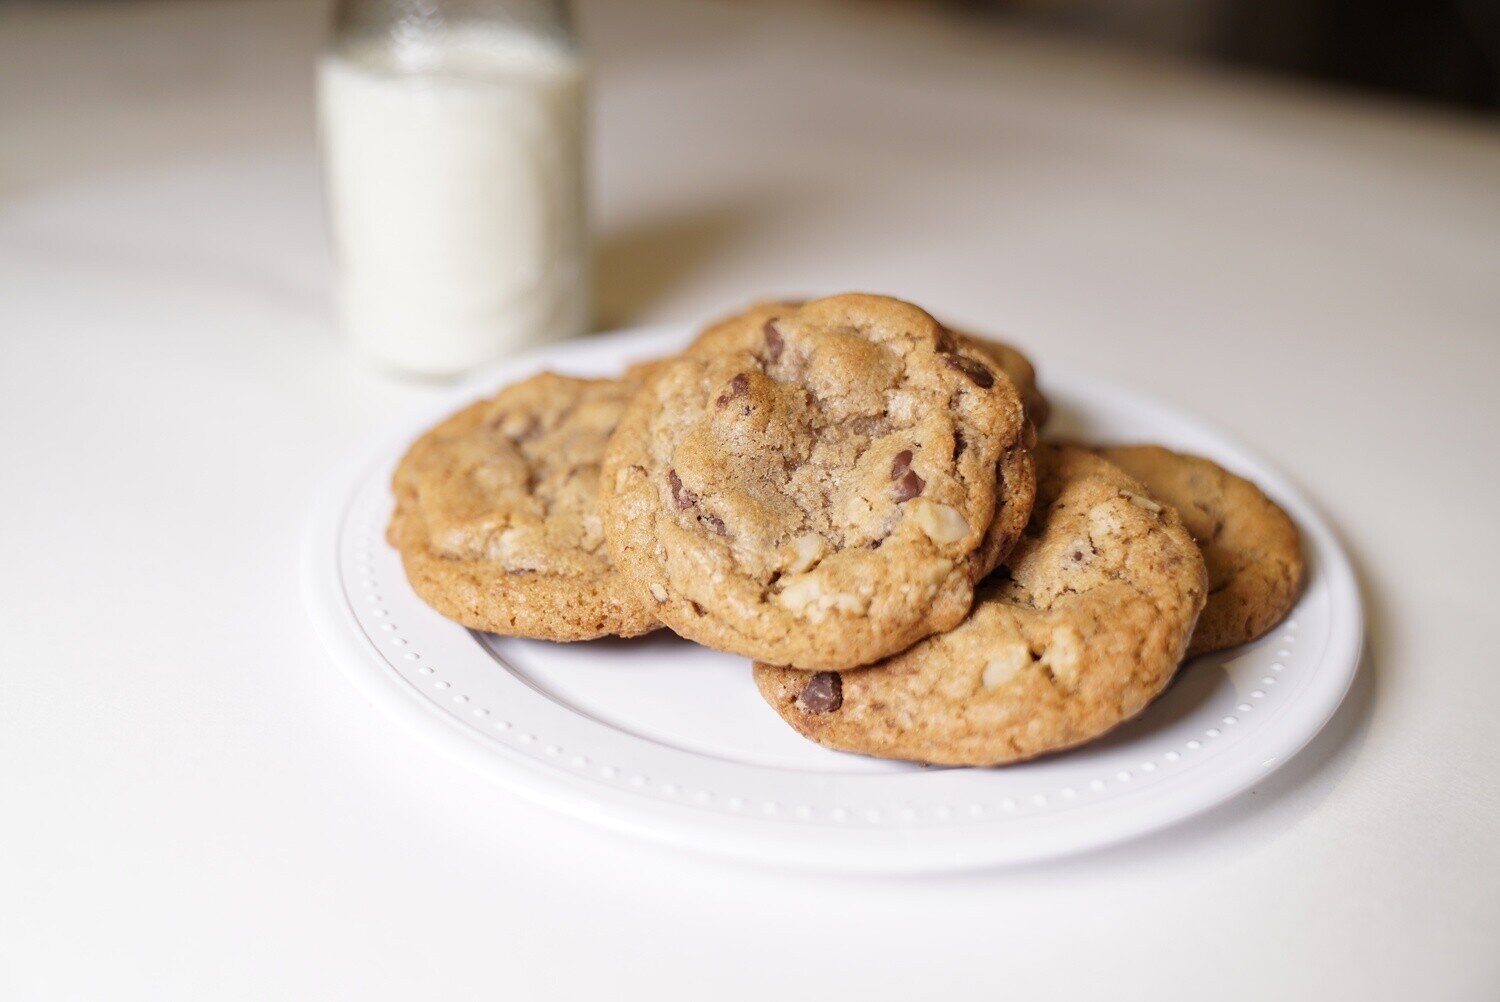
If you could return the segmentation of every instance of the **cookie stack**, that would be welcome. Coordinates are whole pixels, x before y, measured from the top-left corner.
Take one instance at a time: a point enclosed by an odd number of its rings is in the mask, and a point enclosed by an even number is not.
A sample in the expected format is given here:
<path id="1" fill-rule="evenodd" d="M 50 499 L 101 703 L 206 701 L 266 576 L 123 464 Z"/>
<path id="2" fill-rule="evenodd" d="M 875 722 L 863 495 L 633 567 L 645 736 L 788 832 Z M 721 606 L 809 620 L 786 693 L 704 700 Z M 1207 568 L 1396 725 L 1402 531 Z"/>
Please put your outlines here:
<path id="1" fill-rule="evenodd" d="M 418 594 L 442 614 L 473 629 L 560 641 L 637 635 L 663 625 L 689 640 L 752 659 L 757 684 L 767 703 L 800 733 L 830 748 L 931 763 L 993 766 L 1079 745 L 1135 715 L 1167 686 L 1184 658 L 1251 640 L 1272 627 L 1294 602 L 1303 575 L 1297 528 L 1255 486 L 1205 460 L 1150 446 L 1096 448 L 1036 441 L 1049 412 L 1028 360 L 1013 348 L 946 329 L 920 308 L 886 296 L 847 294 L 802 303 L 769 301 L 709 328 L 679 357 L 638 365 L 615 380 L 587 380 L 542 373 L 465 409 L 421 436 L 398 465 L 390 537 Z"/>

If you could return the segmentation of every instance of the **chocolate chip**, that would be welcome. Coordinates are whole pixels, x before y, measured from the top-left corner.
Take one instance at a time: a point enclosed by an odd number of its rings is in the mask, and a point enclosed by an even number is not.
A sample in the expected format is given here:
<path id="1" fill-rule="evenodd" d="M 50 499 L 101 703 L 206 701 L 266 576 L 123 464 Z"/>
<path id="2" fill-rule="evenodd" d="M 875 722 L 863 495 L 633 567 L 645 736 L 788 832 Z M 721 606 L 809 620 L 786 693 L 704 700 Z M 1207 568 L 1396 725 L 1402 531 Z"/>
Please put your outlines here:
<path id="1" fill-rule="evenodd" d="M 900 480 L 910 469 L 913 456 L 912 450 L 903 450 L 894 457 L 891 470 L 891 480 Z"/>
<path id="2" fill-rule="evenodd" d="M 944 356 L 946 363 L 953 368 L 961 372 L 977 385 L 983 388 L 991 388 L 994 384 L 994 375 L 988 368 L 976 361 L 965 356 L 956 354 L 949 354 Z"/>
<path id="3" fill-rule="evenodd" d="M 919 496 L 925 487 L 925 482 L 914 470 L 907 470 L 901 479 L 897 480 L 892 488 L 896 502 L 903 502 Z"/>
<path id="4" fill-rule="evenodd" d="M 674 504 L 677 509 L 681 510 L 695 505 L 698 500 L 697 495 L 684 488 L 680 479 L 674 470 L 668 470 L 668 480 Z"/>
<path id="5" fill-rule="evenodd" d="M 944 328 L 939 331 L 937 342 L 937 350 L 941 353 L 950 353 L 956 351 L 956 345 L 951 332 Z"/>
<path id="6" fill-rule="evenodd" d="M 952 459 L 956 462 L 962 455 L 965 450 L 967 445 L 965 437 L 960 429 L 955 429 Z"/>
<path id="7" fill-rule="evenodd" d="M 820 672 L 815 674 L 804 688 L 797 701 L 805 711 L 819 714 L 832 712 L 838 710 L 843 702 L 841 674 L 834 672 Z"/>
<path id="8" fill-rule="evenodd" d="M 890 476 L 894 482 L 893 493 L 897 502 L 902 502 L 920 495 L 925 487 L 925 481 L 910 468 L 914 453 L 910 450 L 903 450 L 894 457 Z"/>
<path id="9" fill-rule="evenodd" d="M 763 327 L 766 343 L 767 359 L 772 363 L 776 363 L 782 355 L 784 348 L 784 340 L 775 326 L 775 317 L 766 321 Z"/>
<path id="10" fill-rule="evenodd" d="M 747 373 L 738 373 L 730 382 L 728 389 L 716 399 L 715 404 L 717 408 L 723 408 L 731 401 L 748 393 L 749 377 Z"/>

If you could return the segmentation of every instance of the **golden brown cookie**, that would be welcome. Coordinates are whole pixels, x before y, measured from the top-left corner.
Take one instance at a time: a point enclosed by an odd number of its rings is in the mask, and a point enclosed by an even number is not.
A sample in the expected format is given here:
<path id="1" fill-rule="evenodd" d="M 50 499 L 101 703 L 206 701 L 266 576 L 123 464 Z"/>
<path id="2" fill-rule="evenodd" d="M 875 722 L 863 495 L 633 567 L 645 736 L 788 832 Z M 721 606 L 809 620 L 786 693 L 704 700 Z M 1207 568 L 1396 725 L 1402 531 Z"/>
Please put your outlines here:
<path id="1" fill-rule="evenodd" d="M 956 337 L 965 340 L 977 350 L 993 359 L 999 368 L 1006 373 L 1019 392 L 1028 417 L 1037 430 L 1042 430 L 1052 412 L 1050 402 L 1038 387 L 1035 370 L 1031 362 L 1021 351 L 1006 343 L 949 328 Z"/>
<path id="2" fill-rule="evenodd" d="M 803 304 L 764 304 L 728 322 L 710 347 L 692 350 L 649 382 L 628 409 L 606 451 L 600 501 L 609 547 L 621 572 L 655 603 L 655 615 L 681 635 L 711 647 L 803 669 L 846 667 L 875 660 L 960 621 L 972 601 L 974 585 L 1009 548 L 1026 522 L 1035 488 L 1026 423 L 1017 391 L 984 358 L 953 341 L 928 314 L 909 304 L 882 296 L 842 295 Z"/>
<path id="3" fill-rule="evenodd" d="M 400 462 L 392 482 L 397 502 L 387 539 L 400 551 L 408 578 L 418 594 L 438 612 L 471 628 L 510 635 L 562 641 L 642 634 L 659 625 L 636 591 L 623 586 L 605 547 L 597 506 L 599 467 L 606 442 L 637 385 L 631 380 L 592 380 L 542 373 L 458 412 L 421 437 Z"/>
<path id="4" fill-rule="evenodd" d="M 964 623 L 877 664 L 843 672 L 802 673 L 758 663 L 756 683 L 771 706 L 801 734 L 828 747 L 883 757 L 956 765 L 992 765 L 1018 761 L 1087 742 L 1140 712 L 1163 690 L 1175 673 L 1205 600 L 1207 578 L 1202 555 L 1176 512 L 1146 496 L 1143 486 L 1115 466 L 1081 448 L 1038 446 L 1038 497 L 1030 527 L 1002 568 L 985 585 Z"/>
<path id="5" fill-rule="evenodd" d="M 1298 600 L 1304 572 L 1299 533 L 1291 518 L 1252 483 L 1205 459 L 1152 445 L 1103 447 L 1095 450 L 1144 484 L 1153 497 L 1176 508 L 1204 552 L 1210 580 L 1208 601 L 1188 650 L 1190 657 L 1242 644 L 1263 635 L 1277 624 Z"/>
<path id="6" fill-rule="evenodd" d="M 1044 426 L 1050 414 L 1050 403 L 1038 388 L 1034 366 L 1024 354 L 1009 344 L 949 328 L 954 337 L 964 341 L 967 349 L 989 357 L 1016 387 L 1028 417 L 1038 431 Z M 745 312 L 718 322 L 705 329 L 689 347 L 688 352 L 721 350 L 725 342 L 742 336 L 747 316 L 769 317 L 802 306 L 803 300 L 767 300 L 753 305 Z"/>

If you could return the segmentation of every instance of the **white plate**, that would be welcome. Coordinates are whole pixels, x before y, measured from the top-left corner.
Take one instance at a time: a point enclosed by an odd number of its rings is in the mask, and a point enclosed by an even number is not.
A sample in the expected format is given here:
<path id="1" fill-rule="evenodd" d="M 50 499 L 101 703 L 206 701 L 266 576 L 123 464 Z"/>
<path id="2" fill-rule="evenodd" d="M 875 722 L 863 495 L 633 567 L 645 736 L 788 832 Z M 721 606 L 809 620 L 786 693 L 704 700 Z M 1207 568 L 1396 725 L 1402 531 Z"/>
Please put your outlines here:
<path id="1" fill-rule="evenodd" d="M 303 582 L 309 612 L 327 648 L 358 690 L 415 734 L 515 793 L 602 826 L 701 852 L 793 866 L 860 871 L 931 871 L 1010 863 L 1056 856 L 1137 836 L 1203 811 L 1253 785 L 1305 745 L 1332 715 L 1356 673 L 1362 633 L 1360 598 L 1346 558 L 1323 519 L 1276 472 L 1200 422 L 1103 382 L 1040 365 L 1057 416 L 1048 431 L 1102 441 L 1153 441 L 1207 455 L 1251 477 L 1290 512 L 1303 531 L 1310 575 L 1298 607 L 1274 632 L 1257 643 L 1194 662 L 1144 715 L 1083 749 L 1029 763 L 994 769 L 944 769 L 878 761 L 822 749 L 797 736 L 758 696 L 745 659 L 707 651 L 663 632 L 643 638 L 561 645 L 476 634 L 441 618 L 415 597 L 382 534 L 392 506 L 387 485 L 393 464 L 418 431 L 473 398 L 546 367 L 588 376 L 617 373 L 625 363 L 677 350 L 690 332 L 675 328 L 627 332 L 560 345 L 499 366 L 352 459 L 322 493 L 305 536 Z"/>

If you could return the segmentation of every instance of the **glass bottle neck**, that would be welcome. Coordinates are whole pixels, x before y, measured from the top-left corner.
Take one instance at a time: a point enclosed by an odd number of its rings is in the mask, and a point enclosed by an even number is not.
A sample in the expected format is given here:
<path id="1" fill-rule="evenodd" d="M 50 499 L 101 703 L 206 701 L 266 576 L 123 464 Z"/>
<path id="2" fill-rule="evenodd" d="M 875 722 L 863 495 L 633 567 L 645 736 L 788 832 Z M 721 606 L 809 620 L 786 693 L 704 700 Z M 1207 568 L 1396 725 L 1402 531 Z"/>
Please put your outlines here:
<path id="1" fill-rule="evenodd" d="M 336 48 L 348 43 L 382 42 L 397 47 L 419 50 L 448 34 L 492 30 L 529 36 L 556 48 L 575 53 L 578 46 L 571 3 L 566 0 L 339 0 L 335 8 L 329 46 Z"/>

